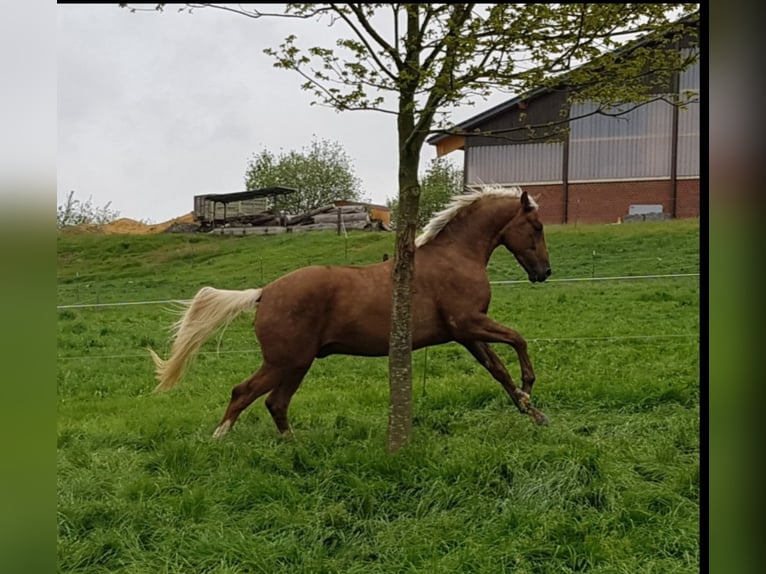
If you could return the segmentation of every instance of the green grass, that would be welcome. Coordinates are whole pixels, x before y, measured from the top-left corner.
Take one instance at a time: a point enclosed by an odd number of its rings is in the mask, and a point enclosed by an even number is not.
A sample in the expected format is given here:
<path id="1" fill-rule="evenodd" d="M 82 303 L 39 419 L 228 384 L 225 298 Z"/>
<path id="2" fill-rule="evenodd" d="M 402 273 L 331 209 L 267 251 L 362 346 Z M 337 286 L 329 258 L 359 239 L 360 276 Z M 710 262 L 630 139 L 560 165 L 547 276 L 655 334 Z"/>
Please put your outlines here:
<path id="1" fill-rule="evenodd" d="M 699 568 L 699 294 L 697 277 L 494 286 L 490 315 L 526 336 L 537 378 L 535 402 L 552 420 L 551 427 L 539 428 L 517 412 L 498 384 L 459 346 L 451 344 L 419 351 L 414 355 L 415 431 L 411 444 L 396 457 L 385 454 L 387 415 L 387 359 L 334 356 L 316 362 L 290 406 L 295 440 L 279 438 L 261 399 L 244 412 L 231 434 L 216 443 L 209 439 L 227 404 L 231 387 L 256 369 L 260 359 L 249 316 L 238 317 L 221 339 L 208 342 L 178 388 L 164 396 L 151 394 L 154 382 L 146 345 L 166 352 L 168 328 L 174 317 L 165 304 L 58 310 L 58 563 L 60 572 L 188 573 L 193 572 L 436 572 L 580 572 L 625 573 L 696 572 Z M 227 288 L 254 287 L 306 263 L 368 263 L 393 253 L 392 235 L 315 233 L 291 237 L 115 236 L 60 236 L 58 257 L 58 304 L 186 299 L 205 283 Z M 547 227 L 554 278 L 699 272 L 699 224 L 695 220 L 613 226 Z M 492 280 L 524 278 L 510 254 L 499 250 L 489 264 Z M 519 363 L 511 349 L 495 346 L 517 380 Z"/>

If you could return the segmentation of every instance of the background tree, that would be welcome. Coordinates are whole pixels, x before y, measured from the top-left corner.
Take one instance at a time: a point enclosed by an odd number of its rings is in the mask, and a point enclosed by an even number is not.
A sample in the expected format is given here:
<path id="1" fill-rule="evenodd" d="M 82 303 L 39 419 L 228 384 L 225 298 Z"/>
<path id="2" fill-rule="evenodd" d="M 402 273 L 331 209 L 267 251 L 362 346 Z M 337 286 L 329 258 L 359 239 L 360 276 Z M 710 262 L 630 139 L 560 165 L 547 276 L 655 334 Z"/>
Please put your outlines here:
<path id="1" fill-rule="evenodd" d="M 245 176 L 245 185 L 248 190 L 277 186 L 294 187 L 298 192 L 278 197 L 279 210 L 294 214 L 300 214 L 320 206 L 328 204 L 335 200 L 359 200 L 361 196 L 361 184 L 359 178 L 355 175 L 352 161 L 339 143 L 326 140 L 313 139 L 310 145 L 300 151 L 281 152 L 277 157 L 267 149 L 255 154 L 248 164 Z"/>
<path id="2" fill-rule="evenodd" d="M 417 223 L 417 227 L 422 229 L 434 214 L 445 207 L 452 196 L 462 193 L 464 188 L 463 181 L 463 170 L 444 157 L 432 159 L 421 179 L 421 190 Z M 396 223 L 398 212 L 398 200 L 395 198 L 387 202 L 392 212 L 392 221 Z"/>
<path id="3" fill-rule="evenodd" d="M 580 66 L 567 83 L 569 100 L 596 100 L 605 106 L 627 102 L 645 102 L 654 97 L 646 80 L 652 73 L 661 83 L 687 64 L 677 51 L 669 50 L 685 31 L 695 32 L 677 19 L 691 15 L 699 9 L 698 4 L 365 4 L 288 4 L 275 8 L 281 12 L 262 12 L 258 6 L 203 4 L 186 4 L 190 9 L 210 7 L 256 19 L 272 16 L 315 20 L 318 24 L 342 27 L 343 33 L 329 35 L 327 45 L 301 49 L 291 33 L 277 49 L 267 49 L 278 67 L 298 72 L 305 80 L 303 88 L 314 93 L 317 102 L 340 110 L 376 110 L 396 117 L 398 137 L 399 222 L 397 226 L 392 292 L 392 324 L 389 357 L 390 398 L 388 451 L 395 452 L 410 438 L 412 421 L 411 360 L 411 292 L 420 192 L 418 172 L 421 151 L 429 132 L 450 130 L 445 112 L 500 90 L 520 94 L 545 86 L 559 86 L 561 73 L 572 71 L 578 64 L 598 58 L 598 66 Z M 621 55 L 610 55 L 627 37 L 652 33 L 655 43 L 640 43 Z"/>
<path id="4" fill-rule="evenodd" d="M 74 197 L 75 191 L 71 189 L 64 203 L 57 206 L 57 228 L 87 224 L 96 224 L 101 225 L 109 223 L 119 218 L 120 212 L 110 208 L 111 202 L 109 202 L 103 206 L 94 206 L 91 195 L 86 201 L 80 201 Z"/>

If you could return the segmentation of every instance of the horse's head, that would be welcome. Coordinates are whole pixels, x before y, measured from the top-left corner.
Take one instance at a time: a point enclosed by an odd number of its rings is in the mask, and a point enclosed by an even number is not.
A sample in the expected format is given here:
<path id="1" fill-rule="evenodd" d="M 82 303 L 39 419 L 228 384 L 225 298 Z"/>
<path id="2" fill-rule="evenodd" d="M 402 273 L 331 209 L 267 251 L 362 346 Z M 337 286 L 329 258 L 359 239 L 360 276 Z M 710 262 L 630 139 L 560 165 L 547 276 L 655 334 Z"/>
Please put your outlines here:
<path id="1" fill-rule="evenodd" d="M 501 232 L 501 242 L 514 256 L 527 273 L 530 282 L 541 282 L 546 280 L 551 274 L 548 252 L 545 241 L 542 222 L 539 220 L 537 206 L 529 197 L 526 191 L 521 193 L 520 200 L 520 209 Z"/>

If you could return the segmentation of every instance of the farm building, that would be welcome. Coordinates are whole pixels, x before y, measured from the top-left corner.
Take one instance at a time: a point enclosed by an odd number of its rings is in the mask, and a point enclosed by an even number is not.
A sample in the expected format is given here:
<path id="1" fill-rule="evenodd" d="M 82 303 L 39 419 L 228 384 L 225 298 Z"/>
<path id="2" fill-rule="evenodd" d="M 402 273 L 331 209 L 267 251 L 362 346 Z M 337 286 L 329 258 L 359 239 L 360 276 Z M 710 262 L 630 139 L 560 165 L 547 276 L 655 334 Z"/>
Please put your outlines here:
<path id="1" fill-rule="evenodd" d="M 269 211 L 275 211 L 278 204 L 278 196 L 296 192 L 293 188 L 279 187 L 220 194 L 211 194 L 194 196 L 194 218 L 205 229 L 210 229 L 219 226 L 252 222 L 259 219 L 263 214 Z"/>
<path id="2" fill-rule="evenodd" d="M 462 149 L 465 184 L 520 185 L 537 199 L 544 221 L 551 223 L 607 223 L 621 220 L 630 215 L 654 214 L 675 218 L 699 217 L 700 211 L 700 64 L 698 59 L 656 95 L 695 92 L 697 97 L 684 109 L 661 100 L 638 106 L 626 103 L 624 115 L 587 114 L 598 109 L 596 102 L 575 103 L 568 108 L 566 87 L 541 88 L 498 105 L 459 124 L 449 133 L 432 136 L 427 142 L 435 146 L 438 157 Z M 512 128 L 561 122 L 561 117 L 568 118 L 567 129 L 531 133 L 527 130 L 507 131 Z M 678 42 L 677 47 L 684 56 L 697 55 L 700 50 L 687 41 Z M 500 137 L 489 135 L 467 135 L 473 133 L 503 133 Z M 698 20 L 690 20 L 694 26 L 699 26 Z"/>
<path id="3" fill-rule="evenodd" d="M 198 195 L 194 197 L 194 219 L 199 225 L 200 231 L 231 235 L 260 235 L 308 231 L 318 229 L 337 229 L 340 234 L 342 229 L 379 230 L 390 230 L 390 210 L 384 206 L 345 200 L 338 200 L 301 214 L 287 214 L 279 208 L 279 197 L 297 190 L 281 186 L 261 189 L 230 193 Z"/>

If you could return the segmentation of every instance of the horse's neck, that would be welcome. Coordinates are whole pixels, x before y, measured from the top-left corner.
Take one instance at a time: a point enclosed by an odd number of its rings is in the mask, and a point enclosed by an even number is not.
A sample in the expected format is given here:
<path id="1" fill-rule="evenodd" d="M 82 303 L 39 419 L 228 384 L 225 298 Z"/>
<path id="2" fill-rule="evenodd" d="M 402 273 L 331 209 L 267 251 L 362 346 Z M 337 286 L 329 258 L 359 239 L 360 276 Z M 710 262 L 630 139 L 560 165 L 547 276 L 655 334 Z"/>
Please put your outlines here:
<path id="1" fill-rule="evenodd" d="M 519 207 L 518 202 L 511 200 L 488 199 L 479 201 L 466 209 L 465 213 L 460 213 L 446 225 L 443 231 L 435 239 L 438 244 L 441 235 L 442 242 L 449 241 L 455 251 L 472 260 L 479 261 L 486 266 L 492 253 L 499 245 L 500 233 L 507 223 L 512 219 Z"/>

